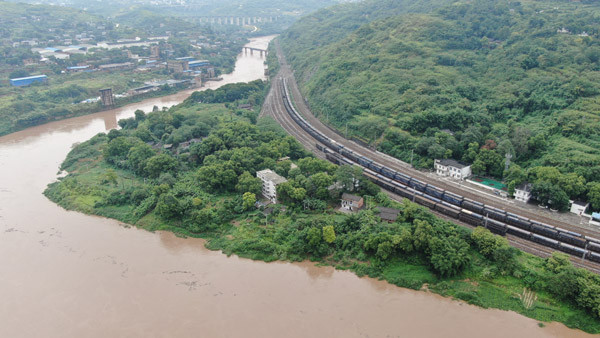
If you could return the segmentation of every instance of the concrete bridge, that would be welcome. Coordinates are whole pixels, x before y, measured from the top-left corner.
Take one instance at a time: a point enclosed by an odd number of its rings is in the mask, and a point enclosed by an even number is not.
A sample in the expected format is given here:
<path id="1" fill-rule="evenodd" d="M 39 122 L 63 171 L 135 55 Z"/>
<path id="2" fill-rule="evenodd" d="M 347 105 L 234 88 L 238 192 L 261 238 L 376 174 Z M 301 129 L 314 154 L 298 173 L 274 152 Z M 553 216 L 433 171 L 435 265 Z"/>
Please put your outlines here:
<path id="1" fill-rule="evenodd" d="M 269 52 L 265 49 L 263 49 L 252 47 L 243 47 L 243 50 L 245 54 L 247 54 L 249 50 L 252 56 L 255 51 L 259 52 L 261 57 L 263 57 L 263 52 L 265 56 L 265 58 L 268 53 Z"/>
<path id="2" fill-rule="evenodd" d="M 227 16 L 209 16 L 205 17 L 197 17 L 200 23 L 206 23 L 222 25 L 236 25 L 241 26 L 253 24 L 277 21 L 279 17 L 268 16 L 270 17 L 255 17 L 257 16 L 249 17 Z"/>

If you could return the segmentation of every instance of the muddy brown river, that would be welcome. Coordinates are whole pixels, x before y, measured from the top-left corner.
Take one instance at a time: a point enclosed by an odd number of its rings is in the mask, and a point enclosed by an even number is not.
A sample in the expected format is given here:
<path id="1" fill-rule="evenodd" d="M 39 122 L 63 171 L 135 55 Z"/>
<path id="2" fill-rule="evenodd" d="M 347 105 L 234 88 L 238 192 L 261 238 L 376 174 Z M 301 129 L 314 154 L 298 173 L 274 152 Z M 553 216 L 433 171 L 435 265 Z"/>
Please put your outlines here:
<path id="1" fill-rule="evenodd" d="M 131 117 L 136 109 L 150 110 L 154 106 L 168 106 L 181 102 L 190 92 L 184 92 L 167 97 L 148 100 L 111 111 L 60 121 L 32 128 L 0 138 L 0 337 L 583 337 L 588 335 L 555 323 L 539 328 L 537 322 L 512 312 L 483 309 L 427 293 L 403 289 L 375 280 L 357 277 L 352 273 L 306 263 L 266 263 L 231 257 L 205 249 L 202 240 L 178 238 L 169 233 L 153 233 L 128 227 L 116 221 L 63 210 L 46 199 L 42 193 L 48 183 L 56 179 L 59 165 L 73 145 L 117 126 L 117 119 Z M 263 78 L 264 60 L 258 55 L 240 55 L 234 72 L 219 82 L 208 83 L 213 88 L 223 84 Z M 270 37 L 252 39 L 251 46 L 266 47 Z"/>

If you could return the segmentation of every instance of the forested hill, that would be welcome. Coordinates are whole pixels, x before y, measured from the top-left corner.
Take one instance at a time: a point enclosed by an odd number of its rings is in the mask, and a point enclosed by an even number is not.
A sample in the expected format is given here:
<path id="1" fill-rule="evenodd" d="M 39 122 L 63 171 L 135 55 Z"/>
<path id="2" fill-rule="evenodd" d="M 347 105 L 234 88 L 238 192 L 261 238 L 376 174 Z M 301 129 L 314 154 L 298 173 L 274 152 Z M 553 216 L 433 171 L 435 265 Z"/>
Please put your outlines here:
<path id="1" fill-rule="evenodd" d="M 312 109 L 335 126 L 344 128 L 347 122 L 353 135 L 376 145 L 382 150 L 409 162 L 413 149 L 417 166 L 431 167 L 434 158 L 451 158 L 471 163 L 476 173 L 505 179 L 511 187 L 526 180 L 536 183 L 534 189 L 542 203 L 551 204 L 543 196 L 557 196 L 554 207 L 564 208 L 564 200 L 570 198 L 588 199 L 600 210 L 600 44 L 598 39 L 600 4 L 589 1 L 527 1 L 515 2 L 486 0 L 460 1 L 450 4 L 437 0 L 416 2 L 400 1 L 376 1 L 340 6 L 321 11 L 298 22 L 281 36 L 281 44 Z M 504 158 L 507 151 L 513 155 L 511 168 L 504 173 Z"/>

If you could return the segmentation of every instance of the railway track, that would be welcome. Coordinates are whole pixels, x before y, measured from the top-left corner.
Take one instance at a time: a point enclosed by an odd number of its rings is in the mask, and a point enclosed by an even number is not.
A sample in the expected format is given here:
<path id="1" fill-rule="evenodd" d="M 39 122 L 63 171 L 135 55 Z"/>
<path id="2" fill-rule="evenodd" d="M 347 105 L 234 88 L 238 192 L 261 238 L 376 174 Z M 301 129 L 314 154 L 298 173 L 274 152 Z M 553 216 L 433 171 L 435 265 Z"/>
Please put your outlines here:
<path id="1" fill-rule="evenodd" d="M 361 155 L 370 157 L 381 164 L 391 167 L 397 171 L 404 172 L 408 169 L 407 164 L 396 160 L 385 154 L 363 147 L 340 136 L 324 125 L 310 113 L 304 101 L 296 99 L 302 97 L 293 79 L 293 74 L 285 62 L 280 58 L 281 69 L 276 78 L 286 78 L 288 82 L 291 99 L 296 98 L 294 106 L 295 110 L 306 109 L 301 115 L 308 123 L 312 124 L 315 129 L 339 143 Z M 265 114 L 270 115 L 291 135 L 295 137 L 308 149 L 320 157 L 324 157 L 322 152 L 317 149 L 315 145 L 319 141 L 303 129 L 292 119 L 283 103 L 284 95 L 280 86 L 273 85 L 263 107 Z M 510 244 L 522 250 L 542 257 L 546 257 L 556 250 L 515 236 L 507 235 Z M 590 261 L 571 256 L 570 257 L 574 265 L 588 269 L 596 273 L 600 273 L 600 265 Z M 482 201 L 486 203 L 488 199 L 482 199 L 479 194 L 464 194 L 459 190 L 448 188 L 449 191 L 468 196 L 472 199 Z M 473 228 L 473 226 L 456 219 L 451 218 L 436 211 L 432 210 L 437 215 L 456 223 Z M 428 176 L 414 170 L 408 170 L 407 174 L 412 175 L 414 171 L 419 174 L 414 176 L 427 182 L 431 181 Z M 450 186 L 446 184 L 439 184 L 436 180 L 435 185 L 443 189 Z M 395 199 L 401 201 L 402 197 L 396 195 Z M 535 220 L 543 220 L 536 214 Z M 510 211 L 510 209 L 495 206 L 501 209 Z M 557 223 L 553 219 L 551 223 Z M 584 235 L 587 231 L 581 231 Z"/>
<path id="2" fill-rule="evenodd" d="M 422 181 L 436 186 L 445 190 L 505 211 L 520 215 L 527 218 L 593 237 L 600 238 L 600 231 L 598 230 L 576 224 L 567 223 L 545 215 L 540 213 L 535 213 L 529 210 L 510 203 L 505 202 L 496 198 L 489 198 L 486 194 L 451 184 L 446 181 L 433 178 L 417 170 L 413 169 L 410 165 L 383 153 L 370 149 L 344 138 L 327 126 L 314 116 L 303 99 L 297 99 L 303 97 L 299 90 L 292 71 L 287 64 L 278 45 L 277 46 L 277 51 L 280 62 L 281 71 L 279 76 L 286 78 L 289 89 L 294 99 L 295 107 L 308 123 L 309 123 L 317 130 L 326 136 L 341 144 L 346 148 L 351 150 L 355 153 L 369 158 L 377 162 L 390 168 L 416 178 Z"/>

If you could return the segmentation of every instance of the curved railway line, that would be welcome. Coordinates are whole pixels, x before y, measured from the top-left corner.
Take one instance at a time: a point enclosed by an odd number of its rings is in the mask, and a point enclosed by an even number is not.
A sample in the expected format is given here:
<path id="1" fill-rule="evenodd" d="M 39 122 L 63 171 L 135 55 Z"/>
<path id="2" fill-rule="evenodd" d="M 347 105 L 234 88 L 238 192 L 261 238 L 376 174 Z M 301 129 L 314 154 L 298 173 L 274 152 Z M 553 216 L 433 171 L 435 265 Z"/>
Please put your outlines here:
<path id="1" fill-rule="evenodd" d="M 431 178 L 386 155 L 359 145 L 345 139 L 324 125 L 310 113 L 306 113 L 308 109 L 302 100 L 296 100 L 296 107 L 293 107 L 289 97 L 302 98 L 293 79 L 293 75 L 278 50 L 281 68 L 277 78 L 283 81 L 289 79 L 290 86 L 281 86 L 277 83 L 273 83 L 271 90 L 265 101 L 262 113 L 272 115 L 285 130 L 300 141 L 303 145 L 322 158 L 324 153 L 318 150 L 315 144 L 319 142 L 311 133 L 319 137 L 324 136 L 340 144 L 339 152 L 343 148 L 348 149 L 351 153 L 371 159 L 378 164 L 409 175 L 421 180 L 426 183 L 431 182 Z M 489 203 L 487 201 L 498 202 L 458 188 L 443 182 L 435 181 L 433 182 L 435 186 L 453 193 L 469 198 L 475 201 L 480 201 L 502 210 L 515 210 L 506 208 L 506 205 L 496 206 L 498 203 Z M 514 246 L 539 256 L 547 256 L 554 250 L 515 236 L 507 235 L 510 242 Z M 572 257 L 572 261 L 578 266 L 584 267 L 597 273 L 600 272 L 599 265 L 580 258 Z M 556 220 L 543 217 L 537 214 L 524 212 L 520 207 L 517 214 L 540 221 L 556 225 Z M 584 228 L 573 229 L 573 226 L 563 223 L 562 227 L 572 231 L 577 230 L 586 235 L 597 235 L 597 233 L 589 231 Z M 299 124 L 309 125 L 309 133 L 302 128 L 298 128 Z M 468 223 L 457 220 L 455 215 L 452 221 L 463 225 Z M 289 115 L 296 115 L 297 122 Z M 303 114 L 296 111 L 301 109 L 305 110 Z M 561 244 L 556 245 L 565 251 Z M 438 215 L 443 215 L 433 210 Z"/>

